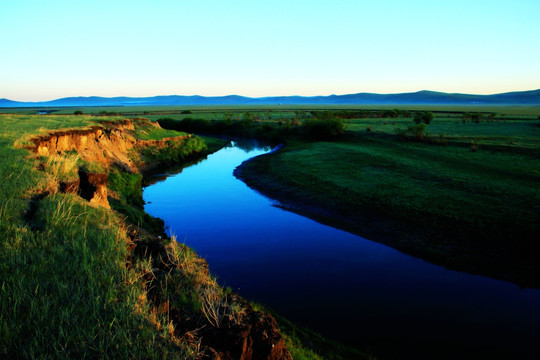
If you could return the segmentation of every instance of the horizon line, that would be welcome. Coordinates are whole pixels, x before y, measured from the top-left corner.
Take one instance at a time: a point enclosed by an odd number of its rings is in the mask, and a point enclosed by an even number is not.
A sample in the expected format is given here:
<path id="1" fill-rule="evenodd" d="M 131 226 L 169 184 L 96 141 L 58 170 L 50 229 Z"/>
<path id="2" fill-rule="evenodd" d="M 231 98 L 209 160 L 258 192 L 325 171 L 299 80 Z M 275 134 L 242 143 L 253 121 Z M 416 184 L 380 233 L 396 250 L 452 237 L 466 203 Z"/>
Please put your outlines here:
<path id="1" fill-rule="evenodd" d="M 297 97 L 310 98 L 319 97 L 342 96 L 363 94 L 384 95 L 390 95 L 413 94 L 424 92 L 428 92 L 452 95 L 462 95 L 485 96 L 497 95 L 520 92 L 527 92 L 540 90 L 540 88 L 535 89 L 506 91 L 504 92 L 480 94 L 476 93 L 454 92 L 448 92 L 424 89 L 416 91 L 383 93 L 375 92 L 360 92 L 340 94 L 336 94 L 334 93 L 326 95 L 280 95 L 258 96 L 250 96 L 237 94 L 217 95 L 204 95 L 194 94 L 190 95 L 180 94 L 164 94 L 144 96 L 128 96 L 124 95 L 108 96 L 93 95 L 83 96 L 84 95 L 67 96 L 46 100 L 23 101 L 6 98 L 0 98 L 0 100 L 4 100 L 22 103 L 40 103 L 72 98 L 101 98 L 105 99 L 124 98 L 144 98 L 167 97 L 171 97 L 175 96 L 182 97 L 197 97 L 210 98 L 233 97 L 232 96 L 255 99 L 259 99 L 285 97 Z"/>

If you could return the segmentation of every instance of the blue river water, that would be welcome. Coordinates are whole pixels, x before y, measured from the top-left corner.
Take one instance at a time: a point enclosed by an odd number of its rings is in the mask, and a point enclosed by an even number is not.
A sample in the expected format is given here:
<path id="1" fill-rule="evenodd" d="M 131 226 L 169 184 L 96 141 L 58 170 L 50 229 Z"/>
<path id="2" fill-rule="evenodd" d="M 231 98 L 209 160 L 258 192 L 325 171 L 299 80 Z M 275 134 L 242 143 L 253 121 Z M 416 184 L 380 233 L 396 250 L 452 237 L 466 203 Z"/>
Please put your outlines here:
<path id="1" fill-rule="evenodd" d="M 516 285 L 480 276 L 453 271 L 404 254 L 394 249 L 279 208 L 276 202 L 261 195 L 233 176 L 233 170 L 245 160 L 269 152 L 268 148 L 243 149 L 237 146 L 230 146 L 210 155 L 206 160 L 164 177 L 144 189 L 145 211 L 164 220 L 169 233 L 196 250 L 199 255 L 207 259 L 211 270 L 222 285 L 229 286 L 246 298 L 263 303 L 293 321 L 335 339 L 370 349 L 379 359 L 433 359 L 496 358 L 533 359 L 540 358 L 540 289 L 521 289 Z"/>

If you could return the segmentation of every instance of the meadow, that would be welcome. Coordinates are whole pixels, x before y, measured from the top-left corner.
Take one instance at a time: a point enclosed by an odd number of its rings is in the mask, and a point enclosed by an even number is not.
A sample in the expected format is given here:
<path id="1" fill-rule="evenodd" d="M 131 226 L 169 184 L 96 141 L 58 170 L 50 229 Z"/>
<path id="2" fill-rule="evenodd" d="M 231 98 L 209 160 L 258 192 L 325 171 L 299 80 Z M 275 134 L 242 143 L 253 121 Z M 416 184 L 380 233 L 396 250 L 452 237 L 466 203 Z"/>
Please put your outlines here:
<path id="1" fill-rule="evenodd" d="M 114 113 L 97 108 L 82 109 L 87 115 L 73 115 L 74 109 L 61 109 L 53 115 L 31 115 L 38 110 L 19 109 L 19 114 L 1 114 L 2 130 L 0 138 L 0 206 L 0 265 L 2 297 L 0 304 L 0 352 L 3 356 L 36 357 L 93 357 L 103 353 L 113 357 L 158 358 L 196 358 L 202 353 L 195 343 L 179 341 L 168 315 L 157 312 L 148 299 L 148 274 L 160 273 L 145 259 L 131 264 L 129 229 L 141 225 L 156 234 L 163 232 L 163 223 L 143 213 L 141 191 L 143 176 L 109 169 L 110 204 L 114 211 L 93 207 L 77 195 L 52 191 L 61 179 L 71 176 L 74 167 L 92 167 L 71 154 L 62 159 L 49 160 L 33 156 L 21 146 L 28 145 L 30 137 L 53 130 L 86 128 L 99 123 L 121 120 L 128 116 L 143 116 L 159 122 L 163 128 L 152 127 L 145 119 L 136 121 L 136 139 L 156 140 L 198 131 L 205 134 L 255 137 L 274 144 L 286 144 L 281 150 L 246 162 L 237 175 L 255 189 L 281 201 L 289 209 L 389 245 L 407 253 L 450 268 L 510 281 L 525 287 L 539 287 L 540 271 L 538 266 L 540 223 L 540 125 L 538 108 L 474 109 L 342 109 L 263 109 L 241 108 L 168 109 L 120 109 Z M 294 358 L 341 358 L 370 356 L 332 343 L 300 328 L 277 316 Z M 169 164 L 190 160 L 189 152 L 206 145 L 211 152 L 224 145 L 222 141 L 207 137 L 179 149 L 158 148 L 142 155 Z M 195 280 L 174 279 L 174 274 L 161 276 L 167 282 L 182 283 L 178 306 L 200 310 L 195 283 L 218 284 L 196 269 Z M 433 111 L 433 119 L 419 131 L 414 120 L 416 111 Z M 198 259 L 189 251 L 169 249 L 185 259 Z M 226 298 L 227 290 L 214 290 Z"/>

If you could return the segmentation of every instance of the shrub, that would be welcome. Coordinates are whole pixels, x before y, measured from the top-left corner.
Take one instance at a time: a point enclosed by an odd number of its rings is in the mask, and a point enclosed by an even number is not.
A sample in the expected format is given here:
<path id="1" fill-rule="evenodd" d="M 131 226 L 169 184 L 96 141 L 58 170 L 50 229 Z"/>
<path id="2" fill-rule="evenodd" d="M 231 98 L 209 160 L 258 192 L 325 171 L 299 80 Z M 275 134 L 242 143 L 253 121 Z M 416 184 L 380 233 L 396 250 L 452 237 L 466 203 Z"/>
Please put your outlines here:
<path id="1" fill-rule="evenodd" d="M 340 136 L 345 132 L 347 125 L 344 120 L 332 116 L 326 117 L 321 118 L 318 117 L 314 118 L 305 119 L 302 126 L 306 134 L 311 137 L 317 140 L 327 140 L 336 138 Z"/>
<path id="2" fill-rule="evenodd" d="M 151 146 L 144 148 L 142 152 L 147 161 L 158 161 L 164 164 L 172 164 L 184 161 L 197 154 L 207 150 L 207 146 L 203 139 L 197 136 L 193 136 L 180 142 L 170 142 L 167 147 Z"/>
<path id="3" fill-rule="evenodd" d="M 433 113 L 431 112 L 417 112 L 414 117 L 414 119 L 413 119 L 416 124 L 419 124 L 424 123 L 425 125 L 429 125 L 433 119 Z"/>
<path id="4" fill-rule="evenodd" d="M 157 120 L 160 126 L 166 129 L 170 129 L 179 131 L 192 132 L 212 132 L 212 125 L 209 120 L 201 119 L 194 119 L 189 117 L 180 121 L 170 118 L 161 118 Z"/>
<path id="5" fill-rule="evenodd" d="M 475 123 L 480 123 L 480 122 L 483 118 L 483 114 L 481 113 L 473 113 L 467 112 L 462 115 L 463 121 L 463 123 L 466 123 L 467 120 L 470 120 L 474 122 Z"/>
<path id="6" fill-rule="evenodd" d="M 418 123 L 413 125 L 409 125 L 408 129 L 407 127 L 407 132 L 413 135 L 418 139 L 416 140 L 423 140 L 424 136 L 424 133 L 427 125 L 426 124 L 422 122 L 423 123 Z"/>

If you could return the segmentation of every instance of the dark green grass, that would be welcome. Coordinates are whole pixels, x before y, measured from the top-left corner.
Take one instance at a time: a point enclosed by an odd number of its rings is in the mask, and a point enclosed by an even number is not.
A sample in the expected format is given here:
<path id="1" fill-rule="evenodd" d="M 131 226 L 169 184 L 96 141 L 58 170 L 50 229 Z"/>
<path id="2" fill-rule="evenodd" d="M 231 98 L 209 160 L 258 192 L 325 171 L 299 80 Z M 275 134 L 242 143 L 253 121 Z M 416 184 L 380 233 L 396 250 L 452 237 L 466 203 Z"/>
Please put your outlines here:
<path id="1" fill-rule="evenodd" d="M 538 148 L 540 141 L 540 129 L 534 121 L 520 121 L 473 124 L 454 123 L 452 119 L 440 119 L 436 119 L 427 129 L 447 132 L 449 140 L 445 145 L 435 142 L 403 141 L 393 134 L 392 119 L 365 119 L 352 121 L 347 136 L 335 142 L 291 142 L 282 150 L 269 156 L 259 157 L 246 164 L 241 175 L 251 186 L 296 206 L 304 213 L 386 243 L 404 251 L 453 268 L 488 275 L 518 283 L 524 286 L 540 286 L 540 268 L 537 263 L 540 252 L 540 245 L 537 240 L 540 236 L 540 158 Z M 470 142 L 472 138 L 478 139 L 479 145 L 475 152 L 471 150 Z M 396 127 L 411 121 L 397 119 Z M 373 124 L 372 132 L 366 132 L 366 124 Z"/>
<path id="2" fill-rule="evenodd" d="M 469 121 L 463 123 L 462 115 L 440 114 L 435 114 L 435 118 L 432 122 L 426 129 L 427 136 L 432 138 L 433 141 L 445 140 L 447 142 L 454 141 L 468 143 L 472 140 L 477 141 L 480 145 L 484 144 L 488 144 L 500 146 L 508 146 L 532 148 L 538 148 L 538 142 L 540 138 L 540 121 L 528 116 L 523 119 L 519 119 L 507 120 L 506 118 L 498 116 L 493 120 L 482 120 L 479 124 Z M 395 134 L 397 128 L 404 128 L 410 123 L 410 119 L 404 118 L 399 118 L 395 119 L 355 119 L 349 122 L 349 130 L 356 133 L 366 132 L 369 126 L 374 133 Z"/>

